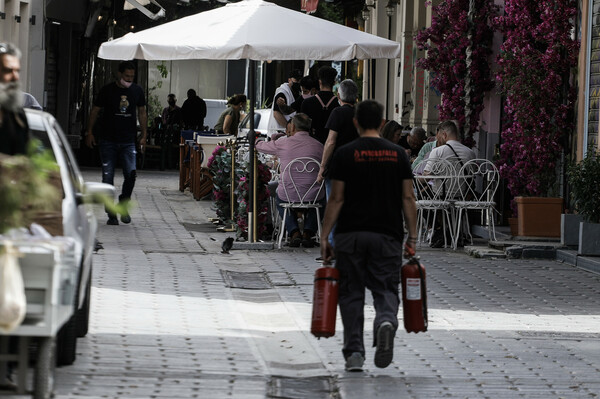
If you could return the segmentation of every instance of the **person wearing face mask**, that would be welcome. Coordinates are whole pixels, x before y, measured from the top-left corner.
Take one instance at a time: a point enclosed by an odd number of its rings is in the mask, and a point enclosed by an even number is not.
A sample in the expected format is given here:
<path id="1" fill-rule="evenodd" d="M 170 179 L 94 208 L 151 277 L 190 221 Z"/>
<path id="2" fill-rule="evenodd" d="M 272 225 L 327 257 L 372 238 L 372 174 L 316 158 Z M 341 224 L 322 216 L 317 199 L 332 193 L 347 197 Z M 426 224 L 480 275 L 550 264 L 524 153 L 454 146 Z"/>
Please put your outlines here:
<path id="1" fill-rule="evenodd" d="M 167 97 L 168 106 L 163 109 L 162 114 L 162 125 L 165 127 L 176 125 L 180 125 L 181 127 L 182 117 L 181 108 L 176 105 L 177 99 L 175 94 L 169 94 Z"/>
<path id="2" fill-rule="evenodd" d="M 301 106 L 304 100 L 313 96 L 316 94 L 316 89 L 314 85 L 313 79 L 308 75 L 303 77 L 300 81 L 300 95 L 296 99 L 291 105 L 286 105 L 284 99 L 279 98 L 277 103 L 281 112 L 286 115 L 291 114 L 294 112 L 298 112 L 301 110 Z"/>
<path id="3" fill-rule="evenodd" d="M 139 118 L 139 124 L 141 131 L 141 136 L 139 141 L 140 149 L 143 153 L 146 144 L 147 130 L 147 118 L 145 96 L 143 89 L 133 82 L 135 75 L 135 66 L 130 60 L 119 63 L 117 80 L 102 87 L 94 100 L 90 116 L 85 140 L 88 147 L 92 148 L 98 143 L 102 165 L 102 183 L 114 184 L 114 177 L 117 160 L 121 161 L 123 172 L 124 180 L 119 198 L 119 203 L 125 203 L 130 200 L 136 180 L 136 162 L 137 118 Z M 107 210 L 108 218 L 107 225 L 119 225 L 117 215 Z M 123 213 L 120 220 L 126 224 L 132 222 L 129 213 Z M 99 123 L 98 129 L 94 129 L 97 119 Z"/>
<path id="4" fill-rule="evenodd" d="M 9 43 L 0 43 L 0 152 L 10 155 L 25 154 L 29 137 L 29 131 L 27 121 L 23 109 L 23 94 L 20 89 L 20 62 L 21 52 L 17 47 Z"/>
<path id="5" fill-rule="evenodd" d="M 280 106 L 291 105 L 296 99 L 300 90 L 300 85 L 299 81 L 302 76 L 300 70 L 295 69 L 290 72 L 287 82 L 283 83 L 276 89 L 272 105 L 272 110 L 268 125 L 268 131 L 273 132 L 277 131 L 284 132 L 286 129 L 287 121 L 291 119 L 294 115 L 294 113 L 285 114 L 280 110 Z"/>

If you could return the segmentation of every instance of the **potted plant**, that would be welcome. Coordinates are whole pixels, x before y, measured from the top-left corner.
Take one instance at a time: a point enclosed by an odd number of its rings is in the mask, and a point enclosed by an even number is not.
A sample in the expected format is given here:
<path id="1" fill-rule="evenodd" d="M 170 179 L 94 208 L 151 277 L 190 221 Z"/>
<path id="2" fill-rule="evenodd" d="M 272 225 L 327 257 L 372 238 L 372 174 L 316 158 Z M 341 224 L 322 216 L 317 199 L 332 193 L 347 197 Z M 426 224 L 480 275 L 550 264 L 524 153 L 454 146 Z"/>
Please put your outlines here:
<path id="1" fill-rule="evenodd" d="M 572 23 L 576 15 L 576 2 L 572 0 L 553 0 L 541 2 L 536 0 L 505 0 L 505 14 L 496 20 L 505 38 L 497 58 L 498 68 L 497 79 L 505 99 L 504 109 L 505 115 L 504 125 L 501 134 L 502 141 L 499 165 L 501 176 L 506 179 L 508 188 L 515 199 L 512 208 L 518 219 L 518 235 L 559 237 L 563 200 L 556 197 L 557 173 L 565 139 L 573 129 L 573 122 L 569 115 L 574 109 L 575 91 L 569 80 L 571 71 L 577 64 L 579 42 L 571 37 Z M 541 224 L 531 226 L 529 222 Z"/>
<path id="2" fill-rule="evenodd" d="M 579 248 L 578 253 L 581 255 L 600 255 L 600 155 L 598 151 L 593 148 L 589 148 L 586 156 L 583 160 L 576 164 L 569 166 L 567 173 L 568 180 L 571 191 L 571 196 L 576 211 L 582 216 L 583 220 L 579 225 Z"/>

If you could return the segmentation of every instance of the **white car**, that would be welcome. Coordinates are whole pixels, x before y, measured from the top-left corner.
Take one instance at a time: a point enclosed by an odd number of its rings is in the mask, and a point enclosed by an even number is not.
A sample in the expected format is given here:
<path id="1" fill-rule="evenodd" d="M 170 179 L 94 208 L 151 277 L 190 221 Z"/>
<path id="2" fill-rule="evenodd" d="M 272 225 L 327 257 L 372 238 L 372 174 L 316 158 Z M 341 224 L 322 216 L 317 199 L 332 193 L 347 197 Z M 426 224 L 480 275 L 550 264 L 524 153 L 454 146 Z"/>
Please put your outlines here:
<path id="1" fill-rule="evenodd" d="M 273 134 L 280 133 L 276 130 L 269 130 L 268 127 L 269 120 L 271 116 L 272 110 L 270 109 L 254 109 L 254 126 L 255 132 L 259 134 L 263 137 L 270 138 Z M 238 137 L 243 138 L 247 137 L 250 127 L 250 116 L 251 115 L 247 114 L 239 125 L 238 132 Z"/>
<path id="2" fill-rule="evenodd" d="M 60 330 L 57 337 L 57 365 L 73 364 L 76 354 L 76 338 L 85 336 L 88 332 L 92 267 L 92 256 L 95 246 L 95 239 L 97 228 L 97 222 L 90 204 L 97 196 L 106 196 L 114 199 L 114 187 L 105 183 L 84 182 L 71 146 L 54 117 L 46 112 L 26 109 L 26 115 L 30 130 L 31 137 L 39 140 L 43 148 L 51 150 L 60 168 L 60 174 L 64 196 L 62 206 L 63 235 L 73 238 L 76 243 L 76 253 L 80 263 L 77 289 L 74 292 L 73 302 L 74 310 L 73 316 Z"/>

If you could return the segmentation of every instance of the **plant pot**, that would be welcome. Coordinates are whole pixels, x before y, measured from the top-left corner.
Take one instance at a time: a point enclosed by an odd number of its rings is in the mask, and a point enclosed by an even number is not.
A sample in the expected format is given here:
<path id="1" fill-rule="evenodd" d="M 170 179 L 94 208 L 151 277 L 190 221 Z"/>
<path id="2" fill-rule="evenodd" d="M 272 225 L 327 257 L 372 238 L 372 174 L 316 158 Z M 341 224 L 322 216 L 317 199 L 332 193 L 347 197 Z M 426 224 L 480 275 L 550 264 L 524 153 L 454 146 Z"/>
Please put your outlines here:
<path id="1" fill-rule="evenodd" d="M 517 205 L 518 215 L 518 236 L 548 237 L 560 237 L 561 233 L 561 215 L 563 211 L 563 198 L 533 197 L 516 197 L 515 201 Z"/>
<path id="2" fill-rule="evenodd" d="M 518 218 L 508 218 L 508 221 L 510 229 L 510 233 L 513 237 L 518 235 Z"/>
<path id="3" fill-rule="evenodd" d="M 579 246 L 579 236 L 580 224 L 583 220 L 583 216 L 576 214 L 561 214 L 561 244 L 568 246 Z"/>
<path id="4" fill-rule="evenodd" d="M 598 223 L 580 222 L 579 227 L 579 242 L 578 255 L 596 256 L 600 256 L 600 224 Z"/>

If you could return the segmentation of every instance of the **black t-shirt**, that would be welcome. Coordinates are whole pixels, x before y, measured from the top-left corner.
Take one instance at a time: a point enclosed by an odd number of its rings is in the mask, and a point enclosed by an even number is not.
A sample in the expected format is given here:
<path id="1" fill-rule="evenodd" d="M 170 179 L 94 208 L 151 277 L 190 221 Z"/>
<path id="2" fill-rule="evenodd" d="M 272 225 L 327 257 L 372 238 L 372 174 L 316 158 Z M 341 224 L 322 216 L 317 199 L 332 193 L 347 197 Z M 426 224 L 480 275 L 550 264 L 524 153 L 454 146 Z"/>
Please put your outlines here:
<path id="1" fill-rule="evenodd" d="M 2 108 L 3 117 L 0 126 L 0 153 L 8 154 L 9 155 L 26 154 L 27 150 L 27 144 L 29 140 L 29 131 L 26 117 L 24 112 L 22 109 L 17 113 L 12 112 Z"/>
<path id="2" fill-rule="evenodd" d="M 333 130 L 337 132 L 337 136 L 334 151 L 340 147 L 354 140 L 359 137 L 359 135 L 354 124 L 353 119 L 355 113 L 355 109 L 352 105 L 346 104 L 332 110 L 331 114 L 325 126 L 325 127 L 329 133 L 329 130 Z"/>
<path id="3" fill-rule="evenodd" d="M 121 88 L 114 82 L 103 87 L 94 101 L 94 105 L 102 108 L 102 113 L 100 117 L 101 126 L 100 137 L 105 140 L 115 142 L 127 143 L 136 141 L 137 131 L 137 108 L 146 105 L 144 92 L 141 87 L 136 84 L 132 84 L 129 88 Z"/>
<path id="4" fill-rule="evenodd" d="M 336 233 L 343 233 L 359 231 L 370 231 L 389 235 L 401 241 L 403 240 L 403 219 L 402 206 L 403 180 L 413 178 L 408 158 L 405 152 L 401 147 L 381 138 L 362 137 L 355 140 L 341 147 L 336 151 L 330 164 L 330 177 L 334 180 L 339 180 L 345 182 L 344 202 L 337 221 Z"/>
<path id="5" fill-rule="evenodd" d="M 312 136 L 323 144 L 325 143 L 328 135 L 328 130 L 325 126 L 333 109 L 339 106 L 338 100 L 334 99 L 325 110 L 316 96 L 314 96 L 303 100 L 301 108 L 301 112 L 307 114 L 312 119 L 311 130 L 311 136 Z M 327 105 L 334 95 L 332 91 L 319 91 L 317 95 L 320 97 L 322 102 Z"/>
<path id="6" fill-rule="evenodd" d="M 204 125 L 204 120 L 206 116 L 207 112 L 206 104 L 204 100 L 198 96 L 186 99 L 182 105 L 181 109 L 183 122 L 186 128 L 191 129 L 203 129 Z"/>

